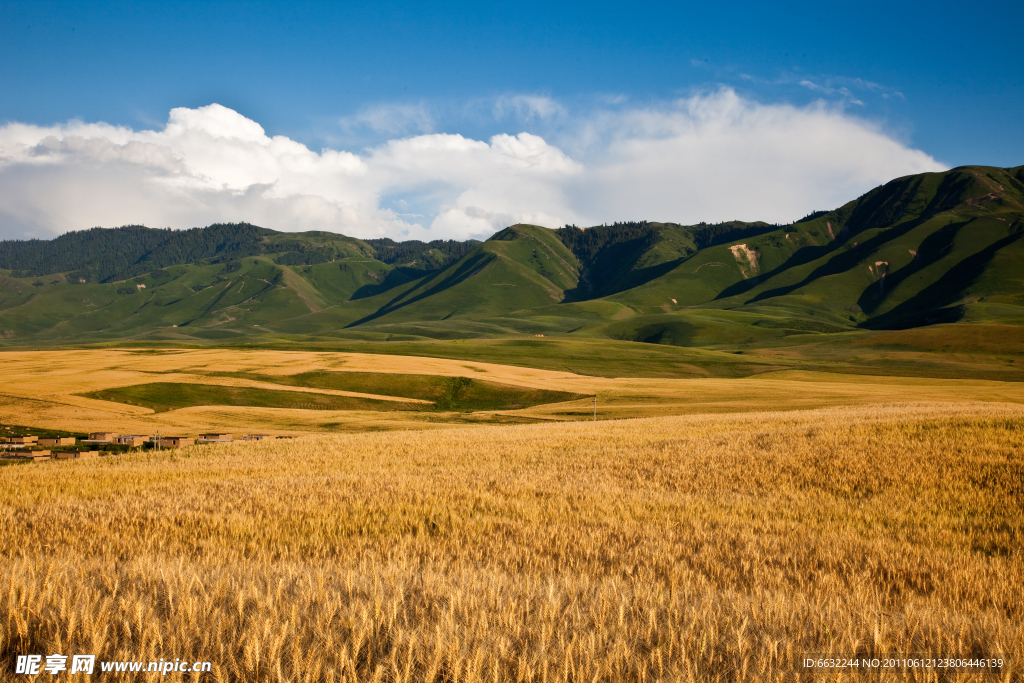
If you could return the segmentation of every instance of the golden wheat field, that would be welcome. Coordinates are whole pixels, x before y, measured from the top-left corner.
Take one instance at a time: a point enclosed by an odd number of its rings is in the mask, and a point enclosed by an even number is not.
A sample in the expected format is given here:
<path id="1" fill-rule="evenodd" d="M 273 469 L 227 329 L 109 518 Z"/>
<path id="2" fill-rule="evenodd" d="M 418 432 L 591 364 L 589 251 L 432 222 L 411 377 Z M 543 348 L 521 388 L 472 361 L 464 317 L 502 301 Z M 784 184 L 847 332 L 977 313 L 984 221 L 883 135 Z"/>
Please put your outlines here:
<path id="1" fill-rule="evenodd" d="M 238 444 L 0 468 L 0 650 L 8 663 L 19 653 L 93 653 L 107 660 L 208 659 L 214 668 L 200 680 L 247 681 L 741 681 L 811 680 L 798 666 L 803 653 L 1005 655 L 1009 664 L 996 676 L 965 673 L 955 680 L 1022 680 L 1024 654 L 1024 409 L 1012 403 L 931 402 L 635 419 L 303 437 L 291 443 Z M 850 677 L 850 680 L 953 680 L 932 670 Z M 3 680 L 28 680 L 4 670 Z"/>

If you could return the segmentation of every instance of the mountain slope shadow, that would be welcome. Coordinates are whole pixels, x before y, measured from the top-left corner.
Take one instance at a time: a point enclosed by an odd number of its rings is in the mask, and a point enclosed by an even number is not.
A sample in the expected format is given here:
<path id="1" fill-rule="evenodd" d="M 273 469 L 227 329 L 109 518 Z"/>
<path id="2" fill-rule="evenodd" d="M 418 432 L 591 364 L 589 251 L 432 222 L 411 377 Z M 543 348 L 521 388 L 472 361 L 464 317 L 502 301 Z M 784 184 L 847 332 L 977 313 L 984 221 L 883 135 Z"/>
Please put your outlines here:
<path id="1" fill-rule="evenodd" d="M 864 312 L 869 314 L 875 311 L 885 300 L 886 293 L 895 291 L 900 284 L 947 255 L 953 249 L 955 237 L 970 221 L 952 223 L 942 227 L 925 239 L 918 248 L 914 260 L 909 264 L 893 273 L 887 275 L 865 289 L 860 296 L 857 303 Z"/>
<path id="2" fill-rule="evenodd" d="M 783 263 L 772 270 L 749 279 L 741 280 L 725 288 L 716 296 L 715 300 L 725 299 L 734 296 L 745 293 L 755 288 L 760 284 L 767 281 L 791 268 L 811 263 L 823 257 L 836 249 L 834 244 L 802 247 Z"/>
<path id="3" fill-rule="evenodd" d="M 901 329 L 940 322 L 949 322 L 950 313 L 948 307 L 961 299 L 965 290 L 975 283 L 998 252 L 1024 237 L 1024 230 L 1007 236 L 965 259 L 942 275 L 940 279 L 913 297 L 902 303 L 887 313 L 866 322 L 860 326 L 869 329 Z"/>
<path id="4" fill-rule="evenodd" d="M 445 271 L 436 275 L 429 276 L 419 285 L 415 289 L 423 287 L 435 278 L 441 278 L 438 282 L 428 289 L 410 298 L 406 298 L 411 292 L 405 292 L 396 297 L 373 313 L 347 325 L 346 328 L 352 328 L 371 321 L 457 285 L 466 280 L 482 269 L 496 257 L 492 254 L 485 252 L 480 252 L 475 255 L 471 254 L 465 257 L 463 262 L 457 267 L 455 271 L 446 277 L 444 275 Z"/>
<path id="5" fill-rule="evenodd" d="M 858 266 L 866 254 L 872 253 L 880 249 L 886 244 L 903 236 L 925 222 L 928 218 L 919 218 L 887 229 L 864 242 L 846 251 L 838 253 L 816 268 L 802 280 L 797 283 L 764 291 L 745 302 L 747 304 L 760 302 L 775 297 L 787 295 L 821 278 L 846 272 Z"/>

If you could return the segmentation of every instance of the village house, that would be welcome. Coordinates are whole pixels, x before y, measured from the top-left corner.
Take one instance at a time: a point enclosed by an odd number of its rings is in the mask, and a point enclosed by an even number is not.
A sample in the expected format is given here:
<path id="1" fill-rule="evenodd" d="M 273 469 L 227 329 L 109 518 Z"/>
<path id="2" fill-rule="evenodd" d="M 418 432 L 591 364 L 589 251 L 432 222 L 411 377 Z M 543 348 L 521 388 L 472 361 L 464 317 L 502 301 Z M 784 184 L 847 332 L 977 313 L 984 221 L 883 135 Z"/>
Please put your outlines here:
<path id="1" fill-rule="evenodd" d="M 77 440 L 73 437 L 45 437 L 38 440 L 38 445 L 50 447 L 57 446 L 74 446 Z"/>
<path id="2" fill-rule="evenodd" d="M 62 451 L 54 452 L 53 455 L 56 459 L 73 459 L 98 457 L 100 451 L 94 450 L 85 451 L 81 450 L 73 450 L 71 451 Z"/>
<path id="3" fill-rule="evenodd" d="M 233 441 L 233 437 L 232 433 L 203 433 L 197 443 L 208 443 L 231 442 Z"/>
<path id="4" fill-rule="evenodd" d="M 14 436 L 7 439 L 7 443 L 17 445 L 35 445 L 38 441 L 38 436 Z"/>
<path id="5" fill-rule="evenodd" d="M 143 446 L 145 442 L 149 440 L 149 437 L 144 435 L 121 435 L 114 437 L 113 442 L 118 445 L 126 445 L 132 447 L 139 447 Z"/>
<path id="6" fill-rule="evenodd" d="M 158 439 L 154 439 L 154 443 L 159 447 L 165 447 L 176 448 L 191 445 L 194 443 L 194 439 L 187 437 L 181 437 L 173 436 L 171 437 L 162 437 Z"/>
<path id="7" fill-rule="evenodd" d="M 31 460 L 38 461 L 50 459 L 51 451 L 47 450 L 37 450 L 35 451 L 28 450 L 15 453 L 7 453 L 0 455 L 0 459 L 20 461 Z"/>
<path id="8" fill-rule="evenodd" d="M 93 432 L 88 434 L 88 439 L 83 441 L 87 443 L 110 443 L 118 436 L 116 433 L 104 432 Z"/>
<path id="9" fill-rule="evenodd" d="M 249 434 L 243 436 L 243 440 L 248 441 L 260 441 L 273 438 L 272 436 L 267 434 Z"/>

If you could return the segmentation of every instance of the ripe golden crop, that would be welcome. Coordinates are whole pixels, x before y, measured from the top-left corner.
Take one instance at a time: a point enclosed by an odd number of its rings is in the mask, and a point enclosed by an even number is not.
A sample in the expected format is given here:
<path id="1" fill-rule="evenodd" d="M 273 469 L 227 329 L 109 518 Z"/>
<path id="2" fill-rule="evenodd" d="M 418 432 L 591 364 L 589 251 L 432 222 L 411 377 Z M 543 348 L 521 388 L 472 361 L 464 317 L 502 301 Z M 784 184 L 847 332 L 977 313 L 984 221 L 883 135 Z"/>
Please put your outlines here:
<path id="1" fill-rule="evenodd" d="M 1005 680 L 1020 679 L 1024 653 L 1024 409 L 1012 404 L 882 404 L 813 410 L 306 437 L 291 441 L 236 444 L 87 461 L 51 462 L 0 468 L 0 650 L 8 661 L 17 653 L 86 652 L 107 660 L 177 658 L 212 661 L 217 680 L 284 681 L 732 681 L 792 679 L 801 653 L 1009 653 Z"/>

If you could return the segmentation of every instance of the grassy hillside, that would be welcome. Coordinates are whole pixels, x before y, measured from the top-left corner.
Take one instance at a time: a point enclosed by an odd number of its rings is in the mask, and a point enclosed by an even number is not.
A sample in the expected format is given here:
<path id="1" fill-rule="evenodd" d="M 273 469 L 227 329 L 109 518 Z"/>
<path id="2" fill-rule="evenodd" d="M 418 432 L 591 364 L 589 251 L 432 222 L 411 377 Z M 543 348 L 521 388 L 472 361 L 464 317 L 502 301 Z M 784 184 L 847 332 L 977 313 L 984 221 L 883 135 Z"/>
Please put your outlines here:
<path id="1" fill-rule="evenodd" d="M 426 277 L 382 305 L 374 314 L 353 324 L 360 325 L 372 322 L 376 325 L 398 322 L 427 321 L 468 318 L 479 319 L 537 307 L 564 300 L 567 291 L 576 287 L 579 277 L 579 262 L 551 231 L 537 226 L 517 225 L 503 230 L 448 268 Z"/>
<path id="2" fill-rule="evenodd" d="M 750 240 L 749 249 L 783 261 L 780 268 L 766 259 L 756 276 L 721 292 L 719 298 L 733 304 L 770 304 L 852 313 L 851 321 L 869 327 L 907 327 L 960 318 L 971 312 L 969 307 L 988 295 L 997 297 L 996 302 L 1016 307 L 1022 304 L 1020 240 L 1024 233 L 1024 167 L 1006 170 L 971 167 L 898 179 L 837 210 L 791 228 L 785 243 L 776 232 Z"/>
<path id="3" fill-rule="evenodd" d="M 561 336 L 723 349 L 772 346 L 819 335 L 856 334 L 861 330 L 907 329 L 951 322 L 1024 325 L 1024 168 L 963 167 L 949 171 L 898 178 L 841 207 L 785 226 L 738 222 L 691 225 L 641 222 L 554 230 L 528 225 L 510 226 L 483 243 L 364 241 L 328 233 L 281 233 L 243 224 L 175 232 L 136 227 L 70 233 L 49 242 L 3 242 L 0 252 L 0 343 L 11 345 L 141 340 L 184 343 L 393 341 Z"/>

